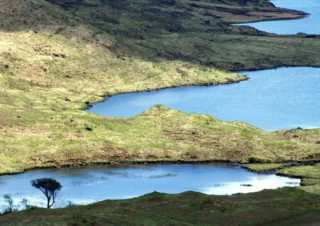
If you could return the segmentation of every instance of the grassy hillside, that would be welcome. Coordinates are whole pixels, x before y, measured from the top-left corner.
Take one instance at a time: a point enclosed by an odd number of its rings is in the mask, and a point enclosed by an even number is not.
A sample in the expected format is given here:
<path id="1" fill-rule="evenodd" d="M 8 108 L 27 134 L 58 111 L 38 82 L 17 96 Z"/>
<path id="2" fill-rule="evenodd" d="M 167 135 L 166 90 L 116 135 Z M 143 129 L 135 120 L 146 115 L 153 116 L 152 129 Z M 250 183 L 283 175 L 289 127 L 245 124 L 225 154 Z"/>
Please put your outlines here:
<path id="1" fill-rule="evenodd" d="M 5 150 L 1 156 L 1 173 L 7 173 L 37 167 L 59 167 L 65 165 L 76 165 L 84 163 L 143 162 L 172 161 L 210 161 L 208 160 L 248 162 L 297 161 L 319 160 L 319 144 L 317 144 L 320 134 L 320 130 L 299 130 L 271 132 L 265 132 L 249 125 L 242 123 L 228 123 L 218 120 L 206 115 L 187 114 L 160 106 L 155 106 L 137 117 L 130 119 L 114 119 L 89 114 L 81 111 L 45 109 L 33 109 L 26 111 L 12 110 L 8 113 L 6 122 L 13 122 L 1 130 L 1 143 Z"/>
<path id="2" fill-rule="evenodd" d="M 279 225 L 283 226 L 304 225 L 316 225 L 320 220 L 319 212 L 320 210 L 320 196 L 310 194 L 295 188 L 285 188 L 274 191 L 266 190 L 261 192 L 244 195 L 222 196 L 210 196 L 198 193 L 188 192 L 177 195 L 169 195 L 157 193 L 149 194 L 135 199 L 118 201 L 106 201 L 86 206 L 77 206 L 64 209 L 53 210 L 39 209 L 34 209 L 12 214 L 2 216 L 0 219 L 0 224 L 5 226 L 46 225 L 57 225 L 61 226 L 68 225 L 101 225 L 105 226 L 110 225 L 175 225 L 179 226 L 186 225 L 211 225 L 227 226 L 242 225 Z"/>
<path id="3" fill-rule="evenodd" d="M 3 0 L 0 6 L 0 173 L 18 172 L 35 167 L 47 167 L 98 162 L 139 161 L 201 161 L 205 160 L 258 161 L 314 160 L 319 158 L 319 130 L 297 130 L 268 133 L 242 123 L 226 123 L 207 116 L 185 114 L 158 106 L 133 119 L 116 119 L 97 116 L 81 111 L 89 104 L 103 99 L 106 95 L 184 85 L 201 85 L 230 83 L 246 79 L 245 77 L 225 70 L 233 70 L 275 67 L 281 65 L 307 65 L 320 66 L 320 38 L 300 36 L 285 37 L 262 33 L 251 28 L 231 26 L 229 22 L 245 22 L 266 19 L 298 18 L 304 15 L 300 12 L 278 9 L 266 1 L 259 0 L 207 1 L 165 0 L 123 1 L 101 0 L 62 0 L 56 1 L 34 0 Z"/>
<path id="4" fill-rule="evenodd" d="M 54 36 L 59 35 L 79 41 L 92 42 L 121 58 L 128 56 L 148 61 L 171 60 L 177 60 L 209 66 L 214 66 L 230 70 L 256 69 L 267 68 L 284 65 L 308 65 L 319 66 L 319 38 L 305 37 L 283 37 L 268 35 L 248 27 L 230 26 L 230 22 L 247 22 L 261 20 L 292 18 L 298 18 L 306 15 L 301 12 L 277 9 L 271 4 L 264 0 L 260 1 L 251 0 L 247 1 L 237 0 L 220 1 L 160 0 L 135 1 L 129 0 L 118 1 L 110 0 L 65 0 L 53 1 L 38 0 L 14 1 L 5 0 L 2 7 L 3 30 L 14 31 L 26 31 L 31 30 L 39 32 L 49 32 Z M 30 11 L 32 17 L 28 16 Z"/>

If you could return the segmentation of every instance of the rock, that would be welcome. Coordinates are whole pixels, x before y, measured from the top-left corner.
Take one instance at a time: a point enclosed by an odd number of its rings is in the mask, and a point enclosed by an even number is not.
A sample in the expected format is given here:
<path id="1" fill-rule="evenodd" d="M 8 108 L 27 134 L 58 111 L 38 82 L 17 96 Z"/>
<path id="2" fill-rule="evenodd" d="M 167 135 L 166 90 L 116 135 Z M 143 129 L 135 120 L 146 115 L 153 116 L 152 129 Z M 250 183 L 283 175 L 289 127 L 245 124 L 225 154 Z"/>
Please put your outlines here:
<path id="1" fill-rule="evenodd" d="M 93 128 L 92 128 L 88 126 L 87 126 L 84 128 L 88 131 L 93 131 Z"/>
<path id="2" fill-rule="evenodd" d="M 66 54 L 62 53 L 54 53 L 52 54 L 54 57 L 65 58 L 67 57 Z"/>

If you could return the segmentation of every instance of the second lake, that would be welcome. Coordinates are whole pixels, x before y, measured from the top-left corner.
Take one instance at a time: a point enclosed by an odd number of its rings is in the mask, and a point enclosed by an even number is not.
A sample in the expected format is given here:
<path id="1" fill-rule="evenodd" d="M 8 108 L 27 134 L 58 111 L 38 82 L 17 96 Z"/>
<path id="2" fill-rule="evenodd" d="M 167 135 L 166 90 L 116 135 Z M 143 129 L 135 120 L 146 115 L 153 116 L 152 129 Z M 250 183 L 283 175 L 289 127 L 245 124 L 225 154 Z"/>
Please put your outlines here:
<path id="1" fill-rule="evenodd" d="M 248 72 L 241 72 L 251 79 L 236 84 L 202 87 L 198 86 L 190 87 L 173 88 L 156 91 L 125 94 L 117 95 L 107 99 L 106 101 L 96 104 L 87 111 L 105 116 L 122 117 L 132 117 L 157 104 L 161 104 L 173 109 L 180 110 L 189 113 L 193 113 L 208 114 L 219 119 L 227 121 L 243 121 L 265 130 L 269 130 L 287 129 L 299 127 L 306 128 L 313 128 L 320 127 L 320 68 L 302 67 L 292 67 Z"/>

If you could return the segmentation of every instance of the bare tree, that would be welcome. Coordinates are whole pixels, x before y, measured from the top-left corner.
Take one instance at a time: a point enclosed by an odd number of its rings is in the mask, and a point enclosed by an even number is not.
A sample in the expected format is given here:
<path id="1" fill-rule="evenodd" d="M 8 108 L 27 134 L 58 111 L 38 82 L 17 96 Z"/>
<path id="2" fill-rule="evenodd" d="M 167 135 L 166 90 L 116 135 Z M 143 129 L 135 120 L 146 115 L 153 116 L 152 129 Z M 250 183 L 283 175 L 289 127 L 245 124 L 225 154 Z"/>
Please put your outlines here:
<path id="1" fill-rule="evenodd" d="M 54 205 L 56 197 L 58 192 L 62 187 L 62 186 L 59 182 L 54 179 L 50 178 L 42 178 L 40 179 L 32 180 L 31 182 L 32 186 L 38 189 L 46 196 L 47 200 L 47 208 L 51 208 Z"/>
<path id="2" fill-rule="evenodd" d="M 7 194 L 6 193 L 3 197 L 3 198 L 5 201 L 6 203 L 7 201 L 8 206 L 5 211 L 5 213 L 10 213 L 14 211 L 14 202 L 11 195 Z"/>

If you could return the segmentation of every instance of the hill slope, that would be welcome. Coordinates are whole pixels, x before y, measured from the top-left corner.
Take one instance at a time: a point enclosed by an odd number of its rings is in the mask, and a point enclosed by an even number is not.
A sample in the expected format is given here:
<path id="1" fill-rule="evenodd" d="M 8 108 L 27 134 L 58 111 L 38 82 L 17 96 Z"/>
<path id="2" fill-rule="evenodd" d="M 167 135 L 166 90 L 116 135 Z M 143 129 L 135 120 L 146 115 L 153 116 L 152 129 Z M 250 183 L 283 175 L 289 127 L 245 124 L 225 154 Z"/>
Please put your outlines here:
<path id="1" fill-rule="evenodd" d="M 266 133 L 244 124 L 228 124 L 206 116 L 188 115 L 163 108 L 154 108 L 135 119 L 116 119 L 99 117 L 82 111 L 89 104 L 103 99 L 106 95 L 184 85 L 196 85 L 219 84 L 241 81 L 246 77 L 225 70 L 233 70 L 275 67 L 281 65 L 307 65 L 320 66 L 320 38 L 299 36 L 285 37 L 268 34 L 246 27 L 231 26 L 229 22 L 245 22 L 266 19 L 297 18 L 305 15 L 300 12 L 275 8 L 272 4 L 261 0 L 198 1 L 148 0 L 144 1 L 82 0 L 62 0 L 56 1 L 34 0 L 3 0 L 0 5 L 0 173 L 16 172 L 32 168 L 96 162 L 133 161 L 168 161 L 183 160 L 194 161 L 211 160 L 256 161 L 310 160 L 319 159 L 319 130 Z"/>
<path id="2" fill-rule="evenodd" d="M 295 188 L 287 188 L 274 191 L 268 190 L 257 193 L 243 195 L 225 196 L 210 196 L 198 193 L 188 192 L 177 195 L 170 195 L 154 193 L 130 200 L 106 201 L 86 206 L 78 206 L 57 210 L 35 209 L 2 216 L 0 219 L 0 224 L 6 226 L 12 225 L 16 226 L 35 225 L 57 225 L 61 226 L 68 225 L 101 225 L 105 226 L 110 225 L 175 225 L 179 226 L 196 225 L 217 225 L 221 226 L 248 225 L 279 225 L 283 226 L 288 225 L 316 225 L 320 221 L 319 210 L 320 196 L 307 193 Z"/>

